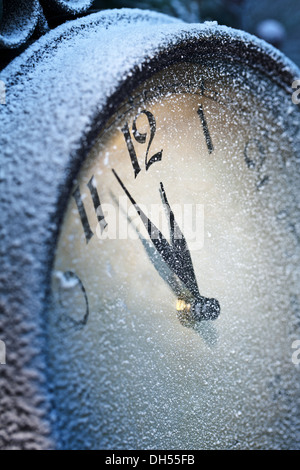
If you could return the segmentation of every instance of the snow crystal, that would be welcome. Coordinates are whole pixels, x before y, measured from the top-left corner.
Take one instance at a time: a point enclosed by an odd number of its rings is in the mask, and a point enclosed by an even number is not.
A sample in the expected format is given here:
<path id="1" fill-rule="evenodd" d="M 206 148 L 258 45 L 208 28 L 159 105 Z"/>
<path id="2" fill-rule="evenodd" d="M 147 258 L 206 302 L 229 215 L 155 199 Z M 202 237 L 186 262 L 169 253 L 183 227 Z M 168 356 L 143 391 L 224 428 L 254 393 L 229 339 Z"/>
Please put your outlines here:
<path id="1" fill-rule="evenodd" d="M 60 284 L 63 289 L 72 289 L 77 286 L 79 282 L 77 277 L 72 276 L 68 276 L 64 273 L 60 271 L 56 271 L 54 272 L 54 276 L 58 281 L 59 279 Z"/>

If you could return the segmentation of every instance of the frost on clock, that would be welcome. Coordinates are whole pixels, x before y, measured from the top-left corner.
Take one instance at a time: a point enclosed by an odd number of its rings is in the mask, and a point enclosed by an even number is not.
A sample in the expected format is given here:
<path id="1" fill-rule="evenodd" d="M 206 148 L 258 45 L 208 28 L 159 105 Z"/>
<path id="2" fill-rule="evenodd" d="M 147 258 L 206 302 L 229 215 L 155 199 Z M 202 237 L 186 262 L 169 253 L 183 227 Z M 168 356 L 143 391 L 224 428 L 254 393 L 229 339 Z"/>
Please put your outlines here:
<path id="1" fill-rule="evenodd" d="M 3 9 L 1 1 L 0 45 L 0 49 L 15 49 L 26 43 L 30 38 L 34 32 L 39 35 L 44 34 L 49 29 L 42 6 L 46 7 L 46 12 L 52 14 L 58 14 L 60 13 L 72 15 L 83 13 L 91 6 L 93 0 L 49 0 L 45 1 L 31 0 L 22 1 L 18 0 L 9 0 L 4 2 L 5 4 Z"/>
<path id="2" fill-rule="evenodd" d="M 43 348 L 47 356 L 47 383 L 41 374 L 40 386 L 46 390 L 61 448 L 150 449 L 299 448 L 299 378 L 291 357 L 291 343 L 299 338 L 299 153 L 300 147 L 298 106 L 294 106 L 288 92 L 249 63 L 230 63 L 220 55 L 213 61 L 201 55 L 194 65 L 190 56 L 185 58 L 191 84 L 200 79 L 196 72 L 200 67 L 208 106 L 203 108 L 211 137 L 211 143 L 196 110 L 190 120 L 174 119 L 174 123 L 157 122 L 157 134 L 164 124 L 172 144 L 165 144 L 163 164 L 170 166 L 158 175 L 176 179 L 176 188 L 165 185 L 169 198 L 184 194 L 204 205 L 204 242 L 198 256 L 192 255 L 200 291 L 220 301 L 222 313 L 216 321 L 184 329 L 176 315 L 176 298 L 152 267 L 142 243 L 138 239 L 124 251 L 117 243 L 93 237 L 88 246 L 84 237 L 72 236 L 83 232 L 79 222 L 72 233 L 72 197 L 67 187 L 91 146 L 81 137 L 88 136 L 97 115 L 97 130 L 105 124 L 101 120 L 116 104 L 110 97 L 116 97 L 125 78 L 127 83 L 164 49 L 180 41 L 218 38 L 219 44 L 234 47 L 236 38 L 249 49 L 267 50 L 269 59 L 275 58 L 283 69 L 299 72 L 274 49 L 244 33 L 213 24 L 189 25 L 156 13 L 121 10 L 97 14 L 60 27 L 40 39 L 3 71 L 0 78 L 7 86 L 6 106 L 1 106 L 0 148 L 4 155 L 0 199 L 5 209 L 1 214 L 1 248 L 10 258 L 4 257 L 1 285 L 7 294 L 3 302 L 5 308 L 15 291 L 13 307 L 18 313 L 18 322 L 8 325 L 17 333 L 23 323 L 30 357 L 19 355 L 26 364 L 33 364 L 36 352 Z M 48 301 L 48 312 L 44 311 L 49 275 L 48 266 L 54 267 L 57 296 Z M 109 173 L 117 149 L 112 146 L 99 174 L 99 180 Z M 172 108 L 179 114 L 184 108 L 182 89 L 174 98 Z M 148 170 L 139 176 L 146 195 Z M 8 406 L 13 407 L 19 393 L 7 397 Z M 32 374 L 21 367 L 12 376 L 21 381 L 19 373 Z M 59 234 L 56 226 L 63 221 L 62 211 L 67 214 Z M 46 320 L 46 348 L 41 341 Z M 82 202 L 93 207 L 87 197 Z M 20 341 L 18 352 L 25 346 Z"/>

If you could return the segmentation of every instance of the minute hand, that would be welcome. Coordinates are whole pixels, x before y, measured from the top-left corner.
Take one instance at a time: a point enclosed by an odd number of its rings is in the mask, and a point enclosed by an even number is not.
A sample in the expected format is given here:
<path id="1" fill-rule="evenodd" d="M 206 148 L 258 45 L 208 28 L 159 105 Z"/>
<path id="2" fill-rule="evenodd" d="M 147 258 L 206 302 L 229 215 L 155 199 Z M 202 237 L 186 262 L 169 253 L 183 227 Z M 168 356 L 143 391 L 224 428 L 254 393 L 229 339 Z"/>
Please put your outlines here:
<path id="1" fill-rule="evenodd" d="M 194 297 L 200 297 L 200 294 L 194 270 L 192 261 L 186 240 L 175 219 L 174 214 L 170 206 L 162 183 L 160 183 L 160 188 L 161 196 L 167 212 L 170 228 L 171 248 L 177 260 L 175 273 Z"/>
<path id="2" fill-rule="evenodd" d="M 147 231 L 153 244 L 165 263 L 166 263 L 173 273 L 177 275 L 178 277 L 191 292 L 194 295 L 200 295 L 198 288 L 189 253 L 187 251 L 188 260 L 190 263 L 186 262 L 186 258 L 179 256 L 179 249 L 171 245 L 156 226 L 146 215 L 138 205 L 129 192 L 115 171 L 116 170 L 112 170 L 117 180 L 132 204 L 133 204 Z M 189 271 L 184 274 L 184 264 L 188 267 Z"/>
<path id="3" fill-rule="evenodd" d="M 164 261 L 171 270 L 181 281 L 194 297 L 196 302 L 194 306 L 195 314 L 199 319 L 214 319 L 218 317 L 220 311 L 220 307 L 218 301 L 214 299 L 209 299 L 201 296 L 198 287 L 196 277 L 194 271 L 192 262 L 186 241 L 175 220 L 175 218 L 167 199 L 162 182 L 161 185 L 161 194 L 169 215 L 171 238 L 171 245 L 156 226 L 146 215 L 138 205 L 129 192 L 115 171 L 116 170 L 112 170 L 114 175 L 130 201 L 134 206 L 146 229 L 154 246 Z"/>

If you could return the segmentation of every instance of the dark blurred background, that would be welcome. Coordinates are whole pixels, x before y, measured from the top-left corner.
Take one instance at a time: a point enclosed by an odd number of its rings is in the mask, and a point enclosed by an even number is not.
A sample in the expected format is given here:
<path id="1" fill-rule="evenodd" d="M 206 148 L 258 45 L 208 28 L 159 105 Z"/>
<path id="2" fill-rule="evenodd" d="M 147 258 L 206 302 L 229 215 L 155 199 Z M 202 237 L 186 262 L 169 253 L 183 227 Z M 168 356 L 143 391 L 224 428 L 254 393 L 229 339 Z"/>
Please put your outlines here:
<path id="1" fill-rule="evenodd" d="M 71 6 L 78 4 L 73 0 L 35 0 L 31 1 L 17 0 L 0 0 L 0 69 L 4 67 L 34 41 L 47 31 L 71 19 L 105 9 L 120 8 L 138 8 L 159 11 L 180 18 L 189 23 L 215 20 L 222 24 L 250 32 L 266 40 L 281 50 L 300 67 L 300 0 L 162 0 L 86 0 L 86 7 L 79 10 Z M 28 33 L 17 41 L 16 39 L 21 29 L 28 27 Z M 38 20 L 33 8 L 39 8 Z M 26 9 L 27 20 L 21 18 Z M 12 16 L 20 16 L 20 21 Z M 32 25 L 30 30 L 30 20 Z"/>

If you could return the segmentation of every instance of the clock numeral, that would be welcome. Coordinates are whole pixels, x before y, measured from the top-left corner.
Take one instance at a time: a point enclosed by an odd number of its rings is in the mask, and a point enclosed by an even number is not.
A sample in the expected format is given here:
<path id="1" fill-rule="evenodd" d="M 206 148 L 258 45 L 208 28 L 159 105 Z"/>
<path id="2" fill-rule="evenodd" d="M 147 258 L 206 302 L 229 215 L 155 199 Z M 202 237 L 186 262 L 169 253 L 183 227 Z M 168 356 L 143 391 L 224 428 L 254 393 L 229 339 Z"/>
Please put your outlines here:
<path id="1" fill-rule="evenodd" d="M 94 235 L 90 227 L 86 212 L 83 203 L 79 187 L 79 185 L 75 190 L 72 195 L 75 200 L 79 214 L 84 231 L 86 241 L 87 244 L 93 236 Z"/>
<path id="2" fill-rule="evenodd" d="M 214 148 L 211 137 L 209 131 L 206 119 L 204 113 L 202 105 L 200 105 L 197 112 L 200 118 L 201 123 L 202 125 L 205 138 L 207 147 L 209 154 L 210 154 L 213 152 Z"/>
<path id="3" fill-rule="evenodd" d="M 134 170 L 134 173 L 135 179 L 141 170 L 141 169 L 139 165 L 135 150 L 131 137 L 129 127 L 127 122 L 122 129 L 123 134 L 126 142 L 128 151 L 130 156 L 132 165 Z"/>
<path id="4" fill-rule="evenodd" d="M 137 119 L 143 114 L 147 117 L 149 125 L 150 131 L 150 135 L 145 157 L 145 166 L 146 172 L 152 164 L 156 162 L 161 161 L 162 155 L 163 150 L 159 151 L 148 159 L 150 148 L 156 132 L 156 121 L 153 114 L 150 111 L 144 110 L 135 116 L 132 127 L 132 133 L 134 138 L 137 143 L 144 144 L 147 139 L 147 133 L 140 133 L 137 128 L 136 123 Z M 129 127 L 127 122 L 121 130 L 122 130 L 125 140 L 133 168 L 135 179 L 141 170 L 136 153 L 135 149 L 130 132 Z"/>
<path id="5" fill-rule="evenodd" d="M 77 207 L 81 221 L 83 227 L 86 240 L 86 243 L 88 243 L 94 234 L 91 229 L 81 195 L 79 185 L 75 190 L 72 195 L 74 197 Z M 102 234 L 107 225 L 102 209 L 100 200 L 99 195 L 97 190 L 94 176 L 93 175 L 87 185 L 91 195 L 94 207 L 100 227 Z"/>
<path id="6" fill-rule="evenodd" d="M 93 202 L 94 207 L 100 227 L 101 231 L 102 234 L 107 225 L 102 209 L 100 200 L 96 186 L 95 180 L 93 175 L 87 185 L 90 191 Z"/>
<path id="7" fill-rule="evenodd" d="M 79 314 L 73 313 L 73 316 L 69 315 L 65 312 L 60 320 L 66 320 L 68 325 L 76 328 L 80 328 L 84 327 L 87 323 L 89 318 L 89 304 L 87 294 L 84 286 L 80 278 L 72 271 L 67 271 L 62 274 L 63 278 L 67 283 L 71 281 L 76 289 L 83 295 L 85 306 L 85 311 Z M 63 290 L 60 284 L 59 293 L 59 302 L 61 307 L 65 307 L 63 300 Z M 68 300 L 71 303 L 70 297 Z"/>
<path id="8" fill-rule="evenodd" d="M 262 175 L 262 170 L 266 159 L 265 150 L 262 144 L 259 140 L 255 139 L 249 139 L 246 144 L 244 150 L 244 160 L 248 168 L 257 172 L 258 178 L 256 185 L 257 190 L 261 189 L 269 180 L 269 176 Z"/>

